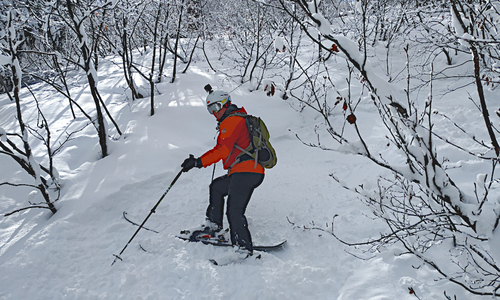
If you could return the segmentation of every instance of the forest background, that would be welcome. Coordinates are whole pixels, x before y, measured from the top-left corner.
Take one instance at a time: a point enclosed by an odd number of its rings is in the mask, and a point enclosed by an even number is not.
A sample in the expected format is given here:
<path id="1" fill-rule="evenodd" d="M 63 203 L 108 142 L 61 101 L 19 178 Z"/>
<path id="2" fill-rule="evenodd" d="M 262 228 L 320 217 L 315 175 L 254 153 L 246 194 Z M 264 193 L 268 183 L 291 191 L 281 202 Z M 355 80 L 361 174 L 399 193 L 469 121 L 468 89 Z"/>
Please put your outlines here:
<path id="1" fill-rule="evenodd" d="M 196 109 L 203 106 L 203 86 L 207 83 L 228 90 L 275 128 L 279 161 L 283 169 L 271 170 L 268 177 L 277 176 L 275 188 L 287 186 L 296 194 L 291 206 L 310 200 L 323 210 L 312 209 L 303 216 L 298 211 L 273 209 L 289 227 L 260 237 L 265 242 L 280 234 L 290 239 L 297 252 L 268 257 L 261 270 L 279 269 L 291 277 L 319 279 L 319 290 L 301 287 L 296 299 L 308 294 L 335 296 L 339 299 L 392 299 L 396 294 L 421 299 L 437 295 L 446 299 L 500 296 L 499 180 L 496 171 L 500 149 L 498 142 L 498 110 L 500 0 L 369 1 L 262 1 L 142 0 L 78 1 L 2 0 L 0 4 L 0 158 L 2 166 L 0 181 L 0 207 L 4 215 L 0 227 L 2 282 L 13 282 L 0 292 L 0 298 L 36 295 L 18 280 L 33 270 L 25 266 L 38 252 L 51 257 L 51 250 L 42 246 L 78 232 L 64 233 L 64 222 L 96 221 L 108 241 L 101 254 L 126 240 L 111 233 L 118 226 L 103 214 L 87 215 L 100 209 L 109 212 L 108 201 L 144 211 L 148 209 L 116 192 L 133 188 L 150 195 L 167 184 L 158 177 L 169 177 L 185 154 L 203 149 L 193 145 L 207 135 L 181 132 L 178 127 L 207 126 Z M 117 295 L 113 288 L 128 286 L 127 280 L 145 259 L 143 255 L 123 270 L 120 279 L 98 288 L 87 286 L 75 274 L 69 282 L 59 281 L 57 299 L 71 296 L 102 298 Z M 130 143 L 140 144 L 139 128 L 169 135 L 146 144 L 152 149 L 133 148 L 136 162 L 126 161 L 128 182 L 106 168 L 114 169 Z M 216 275 L 202 291 L 178 281 L 184 288 L 162 289 L 177 298 L 230 298 L 232 294 L 224 291 Z M 300 242 L 304 235 L 313 233 L 332 238 L 317 244 L 335 243 L 337 260 Z M 394 291 L 389 287 L 374 291 L 373 280 L 381 269 L 380 256 L 386 265 L 399 270 L 387 278 L 403 288 Z M 170 264 L 187 245 L 150 238 L 143 241 L 153 247 L 171 246 L 174 253 L 159 254 L 155 263 Z M 175 279 L 181 264 L 192 278 L 206 278 L 198 273 L 201 262 L 191 264 L 190 258 L 203 250 L 197 248 L 165 274 Z M 87 194 L 74 192 L 82 188 L 81 174 L 95 176 L 97 191 L 90 203 Z M 168 160 L 160 160 L 162 166 L 169 165 L 167 173 L 153 171 L 162 150 L 159 146 L 174 151 Z M 306 258 L 315 255 L 333 270 L 311 271 Z M 341 281 L 341 274 L 354 263 L 361 269 Z M 343 268 L 335 264 L 344 251 L 358 263 L 345 259 Z M 266 296 L 270 299 L 284 293 L 279 283 Z M 332 271 L 340 285 L 318 278 Z M 92 273 L 83 262 L 76 264 L 77 273 Z M 349 210 L 341 210 L 343 198 L 354 199 Z M 163 224 L 166 236 L 174 236 L 177 229 Z M 323 184 L 311 187 L 318 174 L 328 180 Z M 119 294 L 122 299 L 141 291 L 127 289 Z M 417 271 L 399 268 L 400 258 Z M 264 272 L 252 272 L 254 279 L 271 276 Z M 359 211 L 364 221 L 345 217 Z M 95 227 L 79 233 L 89 239 Z M 265 193 L 279 199 L 279 193 L 268 188 Z M 356 280 L 371 283 L 367 288 L 355 285 Z M 248 286 L 248 298 L 256 296 L 253 286 Z M 113 271 L 99 267 L 99 271 L 113 276 Z M 68 253 L 75 254 L 76 247 L 65 246 Z M 48 267 L 40 261 L 37 274 Z M 295 172 L 298 185 L 290 187 Z M 192 191 L 182 197 L 200 197 Z M 140 286 L 143 279 L 128 279 Z M 184 206 L 171 204 L 174 212 Z M 334 192 L 336 205 L 327 194 Z M 244 265 L 232 268 L 243 273 Z M 36 288 L 45 285 L 37 279 Z M 299 229 L 302 235 L 290 236 Z M 99 190 L 107 183 L 109 190 Z"/>

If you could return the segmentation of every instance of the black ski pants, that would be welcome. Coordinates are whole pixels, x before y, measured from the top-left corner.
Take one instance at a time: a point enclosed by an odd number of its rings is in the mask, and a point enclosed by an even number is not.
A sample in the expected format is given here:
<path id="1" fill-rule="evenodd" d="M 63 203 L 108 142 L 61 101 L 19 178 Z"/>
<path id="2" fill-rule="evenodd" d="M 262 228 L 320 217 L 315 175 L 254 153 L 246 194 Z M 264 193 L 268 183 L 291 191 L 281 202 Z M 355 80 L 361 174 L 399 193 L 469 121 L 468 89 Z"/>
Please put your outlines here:
<path id="1" fill-rule="evenodd" d="M 234 173 L 230 175 L 225 175 L 217 178 L 210 184 L 210 203 L 207 209 L 207 218 L 218 225 L 222 228 L 223 224 L 224 199 L 227 195 L 227 210 L 226 214 L 229 222 L 231 240 L 232 244 L 248 250 L 253 251 L 252 241 L 248 226 L 247 220 L 245 214 L 246 209 L 254 189 L 262 183 L 264 178 L 264 174 L 246 172 L 244 173 Z"/>

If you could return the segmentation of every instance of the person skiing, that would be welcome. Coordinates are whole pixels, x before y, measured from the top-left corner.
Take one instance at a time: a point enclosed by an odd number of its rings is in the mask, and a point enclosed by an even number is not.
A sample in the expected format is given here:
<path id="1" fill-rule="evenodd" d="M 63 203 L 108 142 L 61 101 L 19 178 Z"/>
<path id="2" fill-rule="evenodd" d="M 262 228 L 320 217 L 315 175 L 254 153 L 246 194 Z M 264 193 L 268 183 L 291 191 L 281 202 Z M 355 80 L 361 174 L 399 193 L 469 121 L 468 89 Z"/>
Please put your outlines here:
<path id="1" fill-rule="evenodd" d="M 245 212 L 254 189 L 262 183 L 264 178 L 264 169 L 260 164 L 256 164 L 248 154 L 235 159 L 242 152 L 234 146 L 245 149 L 250 145 L 250 138 L 244 116 L 234 114 L 237 113 L 246 113 L 245 109 L 232 104 L 230 96 L 226 91 L 212 91 L 211 85 L 206 85 L 205 89 L 209 94 L 206 99 L 207 110 L 218 120 L 218 134 L 216 146 L 196 159 L 192 154 L 181 164 L 183 172 L 187 172 L 195 167 L 199 168 L 206 167 L 222 160 L 224 169 L 228 170 L 228 174 L 218 177 L 211 182 L 209 190 L 209 203 L 206 213 L 206 222 L 197 231 L 184 231 L 193 235 L 207 235 L 215 237 L 221 233 L 223 226 L 224 199 L 227 195 L 227 217 L 229 224 L 231 242 L 237 252 L 245 257 L 251 256 L 253 252 L 253 244 L 246 217 Z"/>

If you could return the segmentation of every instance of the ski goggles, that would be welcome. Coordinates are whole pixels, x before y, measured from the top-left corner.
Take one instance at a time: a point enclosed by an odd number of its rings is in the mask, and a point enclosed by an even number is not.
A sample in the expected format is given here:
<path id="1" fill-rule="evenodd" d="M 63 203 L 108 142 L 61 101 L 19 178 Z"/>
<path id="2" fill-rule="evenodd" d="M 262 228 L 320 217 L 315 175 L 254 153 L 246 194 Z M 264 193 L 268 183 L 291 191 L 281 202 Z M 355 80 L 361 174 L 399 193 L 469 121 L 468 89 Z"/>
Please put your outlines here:
<path id="1" fill-rule="evenodd" d="M 222 108 L 222 104 L 219 102 L 215 102 L 213 103 L 208 105 L 207 108 L 208 112 L 211 114 L 213 114 L 221 110 Z"/>

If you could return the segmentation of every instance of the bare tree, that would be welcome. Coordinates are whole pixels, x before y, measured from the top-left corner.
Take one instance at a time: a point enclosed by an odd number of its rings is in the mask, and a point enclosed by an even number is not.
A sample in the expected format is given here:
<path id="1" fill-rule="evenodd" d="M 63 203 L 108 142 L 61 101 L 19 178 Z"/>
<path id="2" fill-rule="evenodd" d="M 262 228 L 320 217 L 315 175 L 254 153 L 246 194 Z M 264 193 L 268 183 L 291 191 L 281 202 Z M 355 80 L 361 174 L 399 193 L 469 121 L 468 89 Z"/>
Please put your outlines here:
<path id="1" fill-rule="evenodd" d="M 112 6 L 110 1 L 100 5 L 93 6 L 90 4 L 84 7 L 83 3 L 74 3 L 70 0 L 64 2 L 55 2 L 50 4 L 51 14 L 58 16 L 72 33 L 76 39 L 78 47 L 72 49 L 75 51 L 64 58 L 69 61 L 74 65 L 79 67 L 85 72 L 95 107 L 96 117 L 92 121 L 98 133 L 100 147 L 103 158 L 108 155 L 107 137 L 107 132 L 103 110 L 114 125 L 121 136 L 121 131 L 109 112 L 106 107 L 97 88 L 98 80 L 95 62 L 96 41 L 93 43 L 89 37 L 87 32 L 91 17 L 102 11 Z M 99 36 L 95 33 L 94 37 Z"/>
<path id="2" fill-rule="evenodd" d="M 185 0 L 181 0 L 178 6 L 177 16 L 178 16 L 177 26 L 175 36 L 176 34 L 175 40 L 173 52 L 174 52 L 174 58 L 172 76 L 171 83 L 174 83 L 176 78 L 177 68 L 177 55 L 179 47 L 179 43 L 181 35 L 181 29 L 183 18 Z"/>
<path id="3" fill-rule="evenodd" d="M 370 43 L 368 37 L 372 27 L 368 20 L 368 12 L 374 4 L 367 0 L 359 0 L 357 8 L 360 15 L 357 43 L 333 30 L 328 21 L 320 12 L 313 11 L 310 4 L 303 0 L 289 1 L 280 0 L 281 8 L 300 23 L 305 34 L 327 52 L 333 43 L 339 50 L 339 55 L 345 59 L 350 72 L 346 82 L 349 86 L 353 75 L 361 80 L 386 131 L 387 145 L 399 155 L 390 157 L 380 152 L 364 135 L 356 120 L 356 110 L 359 102 L 349 91 L 348 96 L 342 96 L 329 78 L 329 65 L 318 61 L 317 71 L 324 80 L 309 75 L 304 90 L 310 90 L 314 101 L 304 101 L 301 96 L 290 93 L 293 98 L 316 110 L 323 117 L 325 130 L 333 140 L 344 146 L 337 149 L 326 148 L 320 143 L 303 143 L 323 149 L 346 152 L 364 157 L 384 169 L 390 171 L 392 176 L 379 177 L 376 189 L 344 185 L 338 176 L 330 176 L 344 187 L 358 194 L 381 220 L 387 225 L 387 232 L 366 242 L 357 243 L 338 238 L 346 244 L 374 249 L 398 243 L 410 253 L 438 271 L 444 278 L 459 285 L 469 292 L 478 295 L 499 296 L 500 284 L 500 264 L 493 252 L 494 234 L 500 222 L 500 213 L 496 208 L 495 200 L 489 197 L 489 190 L 496 181 L 495 172 L 498 161 L 498 145 L 494 134 L 495 130 L 489 117 L 483 86 L 484 82 L 492 84 L 491 77 L 481 70 L 480 66 L 492 66 L 498 57 L 496 50 L 498 29 L 493 21 L 499 18 L 495 5 L 480 1 L 452 1 L 451 6 L 454 15 L 451 19 L 455 29 L 444 33 L 459 40 L 463 47 L 467 47 L 472 55 L 474 80 L 478 93 L 479 105 L 491 143 L 485 143 L 466 130 L 463 124 L 459 124 L 434 110 L 434 77 L 441 72 L 430 68 L 430 77 L 428 81 L 429 96 L 425 99 L 407 100 L 408 108 L 392 94 L 369 64 Z M 444 143 L 462 153 L 467 153 L 491 167 L 490 174 L 479 174 L 474 182 L 468 183 L 474 187 L 474 195 L 466 194 L 468 187 L 457 184 L 436 146 Z M 480 152 L 454 142 L 451 138 L 441 135 L 434 120 L 438 117 L 448 120 L 484 151 Z M 435 251 L 450 251 L 454 259 L 443 261 L 429 255 L 431 248 Z M 339 93 L 335 101 L 329 100 L 320 93 L 329 84 L 332 93 Z M 307 18 L 302 20 L 292 9 L 294 5 L 300 7 Z M 344 122 L 331 118 L 343 109 Z M 311 33 L 311 27 L 316 27 L 321 34 L 322 39 Z M 353 127 L 349 136 L 344 131 L 346 122 Z M 425 104 L 414 106 L 414 101 Z M 360 98 L 366 97 L 362 89 Z M 397 160 L 405 161 L 403 167 Z M 407 113 L 412 106 L 413 114 Z"/>
<path id="4" fill-rule="evenodd" d="M 494 7 L 489 8 L 489 4 L 479 8 L 469 4 L 465 0 L 462 4 L 459 0 L 453 0 L 451 3 L 452 16 L 455 21 L 455 29 L 457 38 L 469 48 L 472 55 L 474 66 L 474 77 L 479 99 L 482 114 L 486 127 L 497 157 L 500 155 L 500 147 L 496 138 L 489 115 L 482 83 L 482 66 L 490 67 L 493 72 L 491 65 L 499 60 L 500 54 L 496 46 L 500 42 L 496 31 L 499 29 L 493 20 L 500 16 L 500 12 Z"/>
<path id="5" fill-rule="evenodd" d="M 258 1 L 246 0 L 242 1 L 212 2 L 206 6 L 206 14 L 207 30 L 204 34 L 206 39 L 211 41 L 210 46 L 217 52 L 220 59 L 225 58 L 234 62 L 230 71 L 217 70 L 225 73 L 227 77 L 241 83 L 251 82 L 251 89 L 259 89 L 266 72 L 283 65 L 283 58 L 277 56 L 274 46 L 274 31 L 283 31 L 286 25 L 282 23 L 278 25 L 272 12 L 274 8 Z"/>
<path id="6" fill-rule="evenodd" d="M 14 134 L 9 134 L 3 130 L 0 130 L 0 153 L 9 156 L 17 162 L 23 170 L 33 177 L 35 182 L 31 184 L 15 184 L 7 182 L 0 183 L 0 186 L 4 185 L 15 186 L 26 186 L 35 188 L 39 190 L 44 200 L 44 203 L 33 205 L 24 209 L 35 208 L 44 208 L 48 209 L 53 213 L 58 212 L 53 203 L 55 200 L 51 198 L 49 190 L 49 183 L 42 175 L 42 168 L 33 155 L 32 149 L 28 139 L 28 128 L 24 122 L 19 94 L 22 82 L 22 72 L 20 67 L 19 54 L 19 49 L 24 42 L 16 35 L 17 29 L 14 18 L 14 13 L 11 9 L 8 13 L 7 27 L 9 32 L 5 36 L 0 38 L 4 40 L 7 47 L 4 52 L 8 53 L 10 59 L 6 62 L 10 66 L 12 73 L 13 95 L 16 105 L 16 116 L 19 127 L 20 133 Z M 54 175 L 54 169 L 51 163 L 50 170 L 43 169 L 52 176 L 52 180 L 57 184 L 57 179 Z M 9 136 L 18 137 L 22 145 L 22 149 L 18 147 L 16 143 L 9 139 Z"/>

